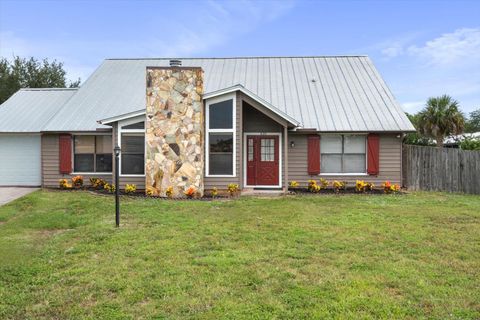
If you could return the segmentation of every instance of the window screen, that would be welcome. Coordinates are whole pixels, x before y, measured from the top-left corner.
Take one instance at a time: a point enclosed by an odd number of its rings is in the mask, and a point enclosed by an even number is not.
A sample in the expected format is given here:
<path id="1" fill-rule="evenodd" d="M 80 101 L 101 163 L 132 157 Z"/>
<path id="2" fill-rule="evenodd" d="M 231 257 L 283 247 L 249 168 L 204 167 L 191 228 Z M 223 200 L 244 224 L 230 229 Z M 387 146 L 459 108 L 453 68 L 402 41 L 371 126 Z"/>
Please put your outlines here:
<path id="1" fill-rule="evenodd" d="M 233 133 L 209 133 L 209 174 L 216 175 L 229 175 L 233 174 Z"/>
<path id="2" fill-rule="evenodd" d="M 144 134 L 140 133 L 121 133 L 121 174 L 144 174 L 145 161 L 144 157 L 145 147 L 145 138 Z"/>
<path id="3" fill-rule="evenodd" d="M 323 135 L 321 138 L 321 172 L 324 173 L 366 173 L 366 137 L 363 135 Z"/>
<path id="4" fill-rule="evenodd" d="M 74 136 L 74 172 L 112 172 L 112 135 L 99 135 L 97 136 L 85 135 Z"/>

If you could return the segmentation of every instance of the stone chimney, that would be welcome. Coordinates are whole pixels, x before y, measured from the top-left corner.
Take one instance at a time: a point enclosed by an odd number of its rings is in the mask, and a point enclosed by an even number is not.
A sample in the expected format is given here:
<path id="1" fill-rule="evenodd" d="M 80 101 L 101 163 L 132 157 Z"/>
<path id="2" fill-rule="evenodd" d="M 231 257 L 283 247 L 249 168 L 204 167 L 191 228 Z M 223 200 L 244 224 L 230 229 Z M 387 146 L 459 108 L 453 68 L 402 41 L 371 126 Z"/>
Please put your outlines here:
<path id="1" fill-rule="evenodd" d="M 201 68 L 195 68 L 174 66 L 172 67 L 147 67 L 146 114 L 146 191 L 155 195 L 165 196 L 166 188 L 173 187 L 173 197 L 184 196 L 184 191 L 193 186 L 198 195 L 202 197 L 204 188 L 203 179 L 204 166 L 203 123 L 204 119 L 202 98 L 203 92 L 203 72 Z"/>

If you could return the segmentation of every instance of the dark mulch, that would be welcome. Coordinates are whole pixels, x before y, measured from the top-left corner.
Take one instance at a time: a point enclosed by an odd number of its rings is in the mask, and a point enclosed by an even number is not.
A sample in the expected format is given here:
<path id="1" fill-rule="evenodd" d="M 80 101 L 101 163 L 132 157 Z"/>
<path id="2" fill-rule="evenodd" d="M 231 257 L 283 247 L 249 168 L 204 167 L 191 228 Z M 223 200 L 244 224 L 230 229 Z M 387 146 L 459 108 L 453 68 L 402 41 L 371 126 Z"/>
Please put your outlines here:
<path id="1" fill-rule="evenodd" d="M 352 194 L 375 195 L 394 195 L 407 194 L 407 192 L 403 190 L 395 193 L 386 194 L 382 189 L 376 189 L 360 193 L 355 190 L 355 188 L 348 187 L 345 189 L 337 192 L 332 188 L 323 189 L 316 193 L 312 193 L 307 188 L 301 187 L 296 188 L 289 188 L 289 195 L 309 195 L 313 196 L 330 195 L 334 194 L 337 195 Z M 145 198 L 163 200 L 177 200 L 201 201 L 224 200 L 233 199 L 226 195 L 217 195 L 215 198 L 206 193 L 202 198 L 196 197 L 192 198 L 182 197 L 175 197 L 171 198 L 160 196 L 149 196 L 142 190 L 138 190 L 133 193 L 126 193 L 120 189 L 120 195 L 124 197 Z M 50 188 L 53 190 L 58 190 L 65 192 L 88 191 L 97 194 L 108 196 L 113 196 L 116 194 L 103 189 L 96 189 L 90 186 L 85 186 L 69 189 L 64 189 Z"/>
<path id="2" fill-rule="evenodd" d="M 374 195 L 378 195 L 401 194 L 406 194 L 406 192 L 402 190 L 398 192 L 386 194 L 383 190 L 384 189 L 374 189 L 370 191 L 361 192 L 357 192 L 355 188 L 349 187 L 338 192 L 337 192 L 332 188 L 321 189 L 319 192 L 315 193 L 309 192 L 308 188 L 304 187 L 292 188 L 290 186 L 289 190 L 291 194 L 300 194 L 319 195 L 326 194 L 324 195 L 335 194 L 339 195 L 346 194 L 357 194 Z"/>
<path id="3" fill-rule="evenodd" d="M 224 195 L 218 195 L 214 197 L 210 195 L 205 195 L 201 198 L 197 197 L 192 198 L 184 197 L 172 197 L 172 198 L 160 196 L 147 196 L 144 190 L 138 190 L 132 193 L 127 193 L 121 190 L 119 191 L 120 195 L 124 197 L 143 198 L 155 199 L 162 200 L 178 200 L 201 201 L 224 200 L 231 199 L 231 197 Z M 59 190 L 63 192 L 67 192 L 88 191 L 97 194 L 108 196 L 115 196 L 115 191 L 113 193 L 103 189 L 97 189 L 90 186 L 84 186 L 68 189 L 48 188 L 54 190 Z"/>

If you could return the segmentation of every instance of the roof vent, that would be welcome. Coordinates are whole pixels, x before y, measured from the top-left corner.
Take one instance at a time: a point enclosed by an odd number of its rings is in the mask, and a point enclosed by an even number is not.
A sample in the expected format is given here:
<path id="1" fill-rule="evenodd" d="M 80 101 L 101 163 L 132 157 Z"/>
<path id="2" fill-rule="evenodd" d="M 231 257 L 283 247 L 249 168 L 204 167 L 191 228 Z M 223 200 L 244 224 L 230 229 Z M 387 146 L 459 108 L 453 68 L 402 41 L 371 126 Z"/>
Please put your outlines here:
<path id="1" fill-rule="evenodd" d="M 169 62 L 171 67 L 178 67 L 182 65 L 182 64 L 181 60 L 173 59 L 172 58 Z"/>

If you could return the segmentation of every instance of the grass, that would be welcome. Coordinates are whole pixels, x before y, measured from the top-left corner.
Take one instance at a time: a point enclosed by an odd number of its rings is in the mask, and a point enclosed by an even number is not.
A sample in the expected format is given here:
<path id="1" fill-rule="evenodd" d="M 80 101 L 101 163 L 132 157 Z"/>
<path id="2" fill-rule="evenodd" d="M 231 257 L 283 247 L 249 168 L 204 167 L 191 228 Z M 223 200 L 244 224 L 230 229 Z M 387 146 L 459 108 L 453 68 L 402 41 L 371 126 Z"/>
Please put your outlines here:
<path id="1" fill-rule="evenodd" d="M 319 196 L 302 196 L 270 199 L 248 198 L 231 201 L 196 202 L 125 198 L 122 202 L 122 227 L 114 228 L 114 198 L 82 192 L 38 191 L 0 208 L 0 319 L 66 319 L 87 318 L 98 319 L 229 318 L 234 319 L 301 318 L 409 318 L 480 319 L 480 197 L 437 193 L 416 193 L 400 196 L 331 195 Z"/>

